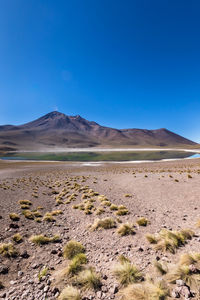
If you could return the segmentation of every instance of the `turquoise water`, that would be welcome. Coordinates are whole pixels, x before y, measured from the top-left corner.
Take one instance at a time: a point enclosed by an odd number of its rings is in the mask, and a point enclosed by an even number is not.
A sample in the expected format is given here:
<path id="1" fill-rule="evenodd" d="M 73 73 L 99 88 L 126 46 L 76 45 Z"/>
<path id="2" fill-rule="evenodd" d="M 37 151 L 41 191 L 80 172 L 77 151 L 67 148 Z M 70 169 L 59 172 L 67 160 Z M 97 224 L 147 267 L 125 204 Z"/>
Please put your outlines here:
<path id="1" fill-rule="evenodd" d="M 194 154 L 188 158 L 200 158 L 200 154 L 199 153 L 195 153 L 197 154 Z"/>

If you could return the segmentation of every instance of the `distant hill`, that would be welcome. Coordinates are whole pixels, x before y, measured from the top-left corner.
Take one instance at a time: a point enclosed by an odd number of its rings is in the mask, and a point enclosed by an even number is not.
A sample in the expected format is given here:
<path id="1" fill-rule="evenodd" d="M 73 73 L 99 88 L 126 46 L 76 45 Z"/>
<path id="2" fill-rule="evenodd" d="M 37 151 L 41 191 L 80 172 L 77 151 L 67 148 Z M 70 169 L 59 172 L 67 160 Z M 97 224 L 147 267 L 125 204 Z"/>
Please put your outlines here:
<path id="1" fill-rule="evenodd" d="M 0 151 L 19 150 L 42 150 L 54 148 L 85 147 L 105 147 L 109 146 L 114 147 L 151 147 L 155 146 L 164 147 L 174 146 L 178 147 L 191 146 L 195 146 L 196 143 L 172 132 L 164 128 L 155 130 L 139 129 L 120 129 L 122 130 L 102 126 L 92 121 L 87 120 L 78 115 L 76 116 L 68 116 L 60 112 L 54 111 L 43 116 L 36 120 L 19 126 L 7 125 L 0 126 Z"/>

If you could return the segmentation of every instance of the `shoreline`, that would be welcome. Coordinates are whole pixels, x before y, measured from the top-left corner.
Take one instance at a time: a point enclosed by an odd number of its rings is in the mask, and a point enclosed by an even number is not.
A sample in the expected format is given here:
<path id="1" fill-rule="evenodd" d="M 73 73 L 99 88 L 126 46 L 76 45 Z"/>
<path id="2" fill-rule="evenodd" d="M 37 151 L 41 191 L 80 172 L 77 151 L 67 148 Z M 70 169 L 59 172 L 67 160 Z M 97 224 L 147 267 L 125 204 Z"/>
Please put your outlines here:
<path id="1" fill-rule="evenodd" d="M 0 158 L 1 163 L 2 162 L 9 162 L 9 163 L 13 162 L 17 163 L 22 162 L 30 163 L 28 162 L 35 163 L 59 163 L 66 164 L 72 166 L 78 166 L 76 165 L 83 166 L 100 166 L 108 164 L 132 164 L 151 163 L 168 162 L 179 161 L 190 160 L 195 159 L 195 160 L 200 158 L 200 157 L 187 157 L 185 158 L 177 158 L 169 159 L 153 160 L 149 160 L 121 161 L 84 161 L 86 162 L 80 161 L 66 161 L 46 160 L 28 160 L 12 159 L 13 160 L 2 159 Z"/>
<path id="2" fill-rule="evenodd" d="M 66 148 L 62 149 L 58 149 L 34 150 L 24 150 L 8 151 L 8 153 L 16 153 L 14 152 L 23 153 L 46 153 L 44 152 L 51 153 L 59 153 L 82 152 L 127 152 L 131 151 L 135 152 L 146 151 L 180 151 L 187 152 L 200 153 L 200 149 L 194 149 L 176 148 Z"/>

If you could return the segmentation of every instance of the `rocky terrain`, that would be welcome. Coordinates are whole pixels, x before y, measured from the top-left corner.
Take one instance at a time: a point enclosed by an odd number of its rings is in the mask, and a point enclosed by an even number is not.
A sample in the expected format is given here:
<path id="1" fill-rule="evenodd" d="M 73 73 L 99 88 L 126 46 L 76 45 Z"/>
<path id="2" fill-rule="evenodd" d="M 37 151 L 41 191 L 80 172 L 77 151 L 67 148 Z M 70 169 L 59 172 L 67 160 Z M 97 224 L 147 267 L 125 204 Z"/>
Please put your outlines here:
<path id="1" fill-rule="evenodd" d="M 185 161 L 123 165 L 104 165 L 96 167 L 79 167 L 79 164 L 57 163 L 0 162 L 0 299 L 14 300 L 93 299 L 172 299 L 177 298 L 186 299 L 190 298 L 199 299 L 199 260 L 200 238 L 199 234 L 200 194 L 199 180 L 200 176 L 200 160 Z M 82 260 L 81 264 L 73 262 L 76 256 L 70 254 L 70 241 L 78 242 L 79 256 Z M 61 292 L 68 286 L 73 287 L 78 294 L 66 299 Z M 92 273 L 88 278 L 86 272 Z"/>
<path id="2" fill-rule="evenodd" d="M 38 150 L 50 150 L 63 149 L 68 147 L 72 148 L 116 146 L 131 147 L 129 146 L 138 147 L 156 146 L 159 147 L 194 147 L 196 143 L 172 132 L 164 128 L 155 130 L 139 129 L 118 129 L 102 126 L 92 121 L 87 120 L 78 115 L 76 116 L 68 116 L 60 112 L 54 111 L 36 120 L 19 126 L 9 125 L 0 126 L 0 152 L 6 151 L 27 150 L 37 151 Z"/>

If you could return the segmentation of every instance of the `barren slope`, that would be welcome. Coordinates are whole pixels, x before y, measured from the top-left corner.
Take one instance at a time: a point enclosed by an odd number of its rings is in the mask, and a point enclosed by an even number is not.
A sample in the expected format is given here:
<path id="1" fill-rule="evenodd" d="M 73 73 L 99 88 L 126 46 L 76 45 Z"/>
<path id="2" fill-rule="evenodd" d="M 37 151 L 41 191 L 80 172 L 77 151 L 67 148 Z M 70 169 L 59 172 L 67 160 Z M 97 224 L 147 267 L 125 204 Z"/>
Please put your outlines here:
<path id="1" fill-rule="evenodd" d="M 69 147 L 82 147 L 115 146 L 159 146 L 164 147 L 174 146 L 181 147 L 194 146 L 195 143 L 176 134 L 165 129 L 152 130 L 134 129 L 123 129 L 121 130 L 102 126 L 94 122 L 89 121 L 79 116 L 70 116 L 57 112 L 52 112 L 36 120 L 23 125 L 17 126 L 8 125 L 0 126 L 0 148 L 2 151 L 17 150 L 30 150 L 51 149 Z"/>

